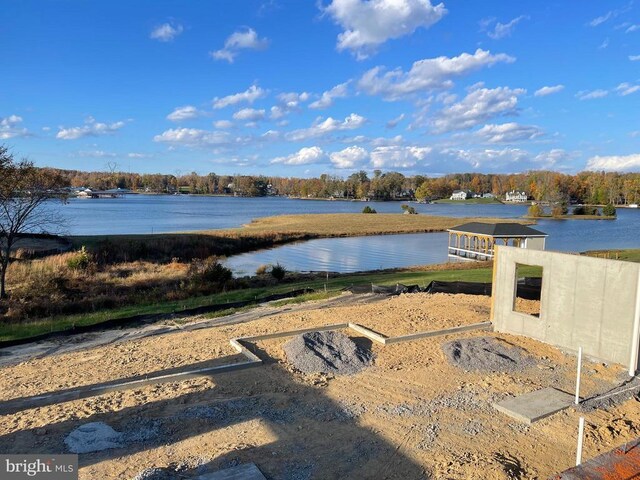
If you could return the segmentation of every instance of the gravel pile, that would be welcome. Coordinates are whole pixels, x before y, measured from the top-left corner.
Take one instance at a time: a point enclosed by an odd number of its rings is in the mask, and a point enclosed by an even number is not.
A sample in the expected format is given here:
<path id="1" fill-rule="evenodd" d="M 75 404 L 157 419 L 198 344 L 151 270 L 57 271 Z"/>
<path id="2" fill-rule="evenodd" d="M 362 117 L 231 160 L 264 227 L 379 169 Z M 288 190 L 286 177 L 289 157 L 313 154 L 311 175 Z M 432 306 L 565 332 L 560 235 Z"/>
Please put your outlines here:
<path id="1" fill-rule="evenodd" d="M 83 425 L 75 429 L 65 438 L 64 442 L 70 452 L 79 454 L 95 452 L 124 446 L 123 434 L 116 431 L 108 425 L 102 422 L 91 422 Z"/>
<path id="2" fill-rule="evenodd" d="M 515 372 L 535 365 L 535 360 L 527 354 L 525 350 L 519 347 L 509 345 L 502 341 L 491 337 L 476 337 L 448 342 L 443 345 L 443 350 L 449 362 L 454 365 L 467 371 Z"/>
<path id="3" fill-rule="evenodd" d="M 319 373 L 343 375 L 355 374 L 372 363 L 373 359 L 372 353 L 359 348 L 351 339 L 342 333 L 329 331 L 327 332 L 312 332 L 296 336 L 283 346 L 288 360 L 295 368 L 304 373 Z"/>

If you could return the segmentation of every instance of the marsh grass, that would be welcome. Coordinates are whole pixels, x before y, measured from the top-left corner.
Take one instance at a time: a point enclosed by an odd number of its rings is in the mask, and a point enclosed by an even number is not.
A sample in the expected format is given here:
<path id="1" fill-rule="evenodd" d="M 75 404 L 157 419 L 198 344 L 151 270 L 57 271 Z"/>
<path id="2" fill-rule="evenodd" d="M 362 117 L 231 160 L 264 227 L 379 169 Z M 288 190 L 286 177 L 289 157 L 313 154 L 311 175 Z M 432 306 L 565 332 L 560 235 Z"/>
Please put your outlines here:
<path id="1" fill-rule="evenodd" d="M 8 274 L 9 299 L 0 303 L 0 330 L 5 338 L 66 329 L 134 315 L 164 313 L 208 304 L 250 299 L 300 288 L 324 289 L 325 275 L 305 275 L 289 271 L 280 282 L 269 274 L 234 280 L 218 263 L 217 256 L 226 256 L 294 241 L 314 238 L 443 231 L 457 224 L 475 220 L 489 222 L 497 219 L 450 218 L 420 215 L 386 214 L 369 215 L 355 214 L 322 214 L 318 215 L 290 215 L 261 218 L 239 229 L 172 234 L 77 237 L 72 238 L 75 251 L 37 259 L 18 259 L 11 264 Z M 424 270 L 416 269 L 336 276 L 329 281 L 332 291 L 358 282 L 383 284 L 428 282 L 434 272 L 440 271 L 442 279 L 472 278 L 475 274 L 458 272 L 476 269 L 473 265 L 447 265 L 445 274 L 444 267 L 430 266 Z M 490 274 L 482 277 L 490 281 Z"/>

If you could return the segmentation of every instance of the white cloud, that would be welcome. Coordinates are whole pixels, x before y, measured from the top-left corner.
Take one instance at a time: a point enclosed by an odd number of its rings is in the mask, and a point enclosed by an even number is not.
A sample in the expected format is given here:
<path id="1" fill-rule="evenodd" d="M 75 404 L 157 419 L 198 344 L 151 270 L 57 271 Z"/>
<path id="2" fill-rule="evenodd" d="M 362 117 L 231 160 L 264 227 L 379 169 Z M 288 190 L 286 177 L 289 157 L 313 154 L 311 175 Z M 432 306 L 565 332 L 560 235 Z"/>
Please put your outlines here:
<path id="1" fill-rule="evenodd" d="M 357 146 L 351 146 L 337 152 L 331 153 L 329 157 L 331 162 L 336 168 L 345 169 L 351 169 L 356 168 L 369 159 L 369 153 L 364 148 Z"/>
<path id="2" fill-rule="evenodd" d="M 245 28 L 247 29 L 237 31 L 230 35 L 225 41 L 224 48 L 216 51 L 210 52 L 210 55 L 217 60 L 225 60 L 232 63 L 242 50 L 264 50 L 268 45 L 268 39 L 259 37 L 255 30 L 251 28 Z"/>
<path id="3" fill-rule="evenodd" d="M 228 129 L 233 127 L 234 126 L 233 122 L 232 122 L 228 120 L 218 120 L 213 123 L 214 127 L 217 129 Z"/>
<path id="4" fill-rule="evenodd" d="M 523 169 L 527 168 L 522 164 L 531 157 L 528 152 L 522 149 L 505 147 L 504 149 L 478 149 L 474 150 L 454 149 L 445 149 L 441 151 L 441 154 L 448 157 L 449 161 L 460 161 L 471 166 L 475 169 L 483 169 L 487 171 L 494 171 L 509 165 L 515 164 Z"/>
<path id="5" fill-rule="evenodd" d="M 591 91 L 581 91 L 576 94 L 576 98 L 580 100 L 588 100 L 602 98 L 607 96 L 609 92 L 606 90 L 599 89 Z"/>
<path id="6" fill-rule="evenodd" d="M 79 151 L 77 155 L 81 157 L 100 158 L 112 158 L 117 156 L 117 154 L 111 152 L 107 152 L 102 150 L 93 150 L 91 151 Z"/>
<path id="7" fill-rule="evenodd" d="M 559 85 L 551 86 L 545 86 L 535 91 L 534 96 L 539 97 L 546 96 L 561 92 L 565 88 L 564 85 L 560 84 Z"/>
<path id="8" fill-rule="evenodd" d="M 387 99 L 394 100 L 426 91 L 449 88 L 453 86 L 453 78 L 461 76 L 484 67 L 489 67 L 499 62 L 512 63 L 516 59 L 506 54 L 499 54 L 493 55 L 488 51 L 477 49 L 474 54 L 464 53 L 456 57 L 449 58 L 444 56 L 416 61 L 408 72 L 404 72 L 400 69 L 385 72 L 383 67 L 378 66 L 365 73 L 358 82 L 358 87 L 363 91 L 371 95 L 381 95 Z"/>
<path id="9" fill-rule="evenodd" d="M 125 125 L 125 121 L 120 121 L 109 124 L 96 121 L 93 117 L 89 117 L 83 126 L 66 128 L 60 127 L 58 133 L 56 134 L 56 138 L 66 140 L 73 140 L 85 137 L 107 135 L 116 133 L 121 128 Z"/>
<path id="10" fill-rule="evenodd" d="M 148 158 L 152 157 L 152 155 L 150 154 L 139 153 L 135 152 L 132 152 L 127 154 L 127 157 L 135 159 Z"/>
<path id="11" fill-rule="evenodd" d="M 325 10 L 344 31 L 339 34 L 337 46 L 339 51 L 349 50 L 360 59 L 365 58 L 375 51 L 376 47 L 390 39 L 394 39 L 411 34 L 420 27 L 427 28 L 440 20 L 447 12 L 443 3 L 433 6 L 429 0 L 333 0 Z"/>
<path id="12" fill-rule="evenodd" d="M 636 24 L 629 26 L 625 31 L 625 33 L 630 33 L 640 30 L 640 24 Z"/>
<path id="13" fill-rule="evenodd" d="M 444 107 L 431 122 L 434 132 L 441 133 L 456 130 L 468 129 L 485 122 L 494 117 L 506 115 L 513 115 L 517 113 L 518 96 L 527 92 L 523 89 L 512 89 L 508 87 L 501 87 L 490 89 L 474 86 L 463 100 Z"/>
<path id="14" fill-rule="evenodd" d="M 399 123 L 403 121 L 405 117 L 405 116 L 404 112 L 397 117 L 388 121 L 386 124 L 386 128 L 388 129 L 392 129 L 396 127 Z"/>
<path id="15" fill-rule="evenodd" d="M 493 29 L 487 32 L 487 35 L 491 38 L 495 40 L 503 38 L 511 35 L 517 24 L 523 20 L 528 19 L 528 16 L 522 15 L 515 18 L 505 24 L 498 22 L 495 25 Z"/>
<path id="16" fill-rule="evenodd" d="M 287 156 L 274 158 L 271 162 L 273 164 L 279 163 L 287 165 L 305 165 L 318 163 L 325 159 L 326 155 L 321 148 L 317 146 L 307 147 L 302 148 L 297 152 Z"/>
<path id="17" fill-rule="evenodd" d="M 278 140 L 282 137 L 281 136 L 280 132 L 273 130 L 269 130 L 267 131 L 261 135 L 262 140 L 273 141 Z"/>
<path id="18" fill-rule="evenodd" d="M 0 139 L 4 140 L 17 137 L 24 137 L 29 135 L 28 129 L 18 126 L 23 122 L 23 118 L 17 115 L 11 115 L 7 117 L 0 118 Z"/>
<path id="19" fill-rule="evenodd" d="M 320 99 L 310 104 L 308 108 L 317 109 L 324 109 L 332 106 L 336 98 L 343 98 L 347 96 L 348 92 L 348 84 L 351 82 L 347 82 L 337 85 L 330 90 L 323 92 Z"/>
<path id="20" fill-rule="evenodd" d="M 154 137 L 155 142 L 165 143 L 175 145 L 198 146 L 204 147 L 209 146 L 222 146 L 231 144 L 234 141 L 228 132 L 211 131 L 189 128 L 168 129 L 161 134 Z"/>
<path id="21" fill-rule="evenodd" d="M 310 94 L 306 92 L 299 93 L 295 92 L 288 92 L 286 93 L 282 93 L 277 96 L 280 103 L 285 107 L 289 109 L 294 109 L 299 107 L 300 103 L 308 101 L 310 97 Z"/>
<path id="22" fill-rule="evenodd" d="M 291 141 L 299 141 L 311 138 L 320 137 L 336 131 L 342 131 L 351 130 L 359 128 L 366 123 L 367 119 L 357 114 L 352 113 L 342 121 L 328 117 L 326 119 L 318 118 L 310 128 L 295 130 L 287 134 L 286 138 Z"/>
<path id="23" fill-rule="evenodd" d="M 640 90 L 640 85 L 633 85 L 627 82 L 626 82 L 619 84 L 616 88 L 617 93 L 622 96 L 626 96 L 636 92 Z"/>
<path id="24" fill-rule="evenodd" d="M 604 40 L 598 47 L 599 50 L 603 50 L 609 47 L 610 41 L 609 37 L 608 37 L 604 39 Z"/>
<path id="25" fill-rule="evenodd" d="M 535 126 L 526 126 L 513 122 L 501 124 L 489 124 L 485 125 L 474 134 L 489 143 L 512 143 L 535 139 L 545 134 L 541 129 Z"/>
<path id="26" fill-rule="evenodd" d="M 233 118 L 236 120 L 253 122 L 265 119 L 265 110 L 261 109 L 245 108 L 238 111 L 233 114 Z"/>
<path id="27" fill-rule="evenodd" d="M 587 163 L 587 169 L 589 170 L 622 171 L 640 171 L 640 154 L 630 154 L 632 155 L 620 156 L 615 155 L 611 156 L 595 156 L 589 159 Z"/>
<path id="28" fill-rule="evenodd" d="M 640 55 L 629 55 L 628 57 L 630 61 L 640 61 Z"/>
<path id="29" fill-rule="evenodd" d="M 257 100 L 266 96 L 267 92 L 254 84 L 245 91 L 220 98 L 216 97 L 213 102 L 213 109 L 221 109 L 233 105 L 244 102 L 251 104 Z"/>
<path id="30" fill-rule="evenodd" d="M 310 94 L 306 92 L 299 93 L 295 92 L 289 92 L 285 93 L 282 93 L 277 96 L 278 101 L 278 105 L 272 106 L 270 110 L 270 118 L 274 120 L 278 120 L 284 117 L 291 112 L 300 108 L 300 104 L 309 100 L 310 98 Z"/>
<path id="31" fill-rule="evenodd" d="M 163 42 L 168 42 L 173 40 L 182 33 L 184 29 L 181 24 L 165 23 L 154 28 L 150 34 L 150 38 L 156 40 Z"/>
<path id="32" fill-rule="evenodd" d="M 197 117 L 201 114 L 195 106 L 188 105 L 184 106 L 175 108 L 173 112 L 169 114 L 166 118 L 171 121 L 176 122 L 198 118 Z"/>
<path id="33" fill-rule="evenodd" d="M 374 168 L 390 168 L 405 169 L 414 167 L 419 162 L 424 161 L 432 150 L 430 147 L 400 146 L 383 146 L 375 148 L 371 153 L 371 163 Z"/>
<path id="34" fill-rule="evenodd" d="M 570 153 L 562 149 L 552 149 L 546 152 L 541 152 L 536 155 L 533 160 L 539 168 L 543 168 L 547 169 L 554 168 L 558 168 L 563 162 L 577 158 L 576 154 L 577 152 Z"/>
<path id="35" fill-rule="evenodd" d="M 596 27 L 606 22 L 611 19 L 618 17 L 619 15 L 628 11 L 632 8 L 633 0 L 625 6 L 619 9 L 611 10 L 600 16 L 595 18 L 587 24 L 592 27 Z"/>

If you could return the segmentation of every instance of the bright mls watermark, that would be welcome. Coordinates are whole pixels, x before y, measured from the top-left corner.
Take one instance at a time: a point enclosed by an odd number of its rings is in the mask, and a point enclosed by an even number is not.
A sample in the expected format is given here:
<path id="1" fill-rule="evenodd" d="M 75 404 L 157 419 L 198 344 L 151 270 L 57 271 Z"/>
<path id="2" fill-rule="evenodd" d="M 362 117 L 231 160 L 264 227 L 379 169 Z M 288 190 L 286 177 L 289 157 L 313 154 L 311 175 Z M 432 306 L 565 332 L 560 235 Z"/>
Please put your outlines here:
<path id="1" fill-rule="evenodd" d="M 0 479 L 5 480 L 24 480 L 28 479 L 65 480 L 78 480 L 78 455 L 44 455 L 0 455 Z"/>

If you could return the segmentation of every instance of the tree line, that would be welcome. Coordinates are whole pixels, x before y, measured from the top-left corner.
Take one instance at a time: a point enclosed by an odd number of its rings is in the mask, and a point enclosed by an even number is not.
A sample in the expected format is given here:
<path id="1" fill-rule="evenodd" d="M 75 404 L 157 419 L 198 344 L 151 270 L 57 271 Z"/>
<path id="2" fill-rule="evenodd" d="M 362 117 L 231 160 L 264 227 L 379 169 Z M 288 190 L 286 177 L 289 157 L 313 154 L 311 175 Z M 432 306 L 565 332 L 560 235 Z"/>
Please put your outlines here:
<path id="1" fill-rule="evenodd" d="M 222 194 L 244 196 L 280 195 L 307 198 L 340 198 L 382 200 L 409 199 L 428 200 L 448 197 L 456 190 L 468 190 L 478 194 L 489 193 L 499 196 L 513 190 L 526 192 L 534 201 L 569 202 L 618 205 L 640 203 L 640 173 L 584 172 L 573 175 L 550 171 L 533 171 L 515 174 L 486 174 L 474 173 L 452 174 L 439 177 L 429 177 L 424 175 L 406 176 L 399 172 L 375 170 L 372 175 L 362 170 L 345 177 L 324 174 L 315 178 L 306 178 L 242 175 L 218 175 L 214 173 L 199 175 L 194 172 L 187 174 L 144 174 L 117 172 L 88 172 L 69 170 L 48 169 L 52 174 L 61 175 L 70 187 L 87 187 L 95 189 L 123 188 L 139 192 L 162 193 Z"/>

